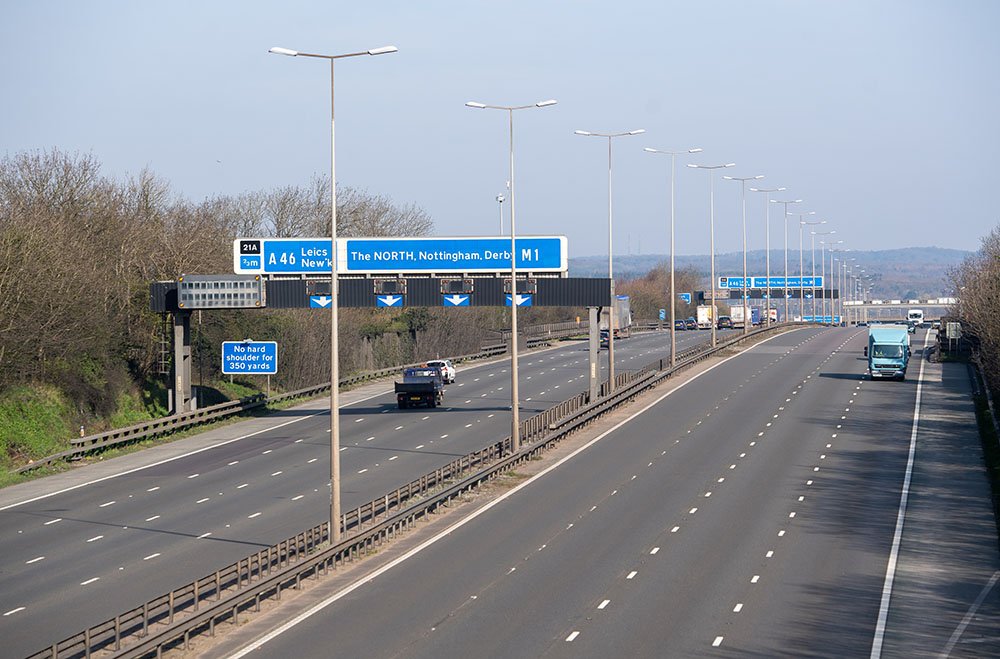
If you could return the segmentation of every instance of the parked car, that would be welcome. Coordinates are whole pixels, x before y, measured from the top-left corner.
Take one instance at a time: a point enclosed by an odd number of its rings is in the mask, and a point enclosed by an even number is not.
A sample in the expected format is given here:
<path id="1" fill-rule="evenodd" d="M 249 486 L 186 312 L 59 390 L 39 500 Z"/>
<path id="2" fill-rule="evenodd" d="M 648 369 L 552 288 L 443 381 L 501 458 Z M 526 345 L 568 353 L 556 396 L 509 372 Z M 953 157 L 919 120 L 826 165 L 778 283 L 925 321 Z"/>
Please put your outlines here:
<path id="1" fill-rule="evenodd" d="M 696 319 L 693 317 L 688 317 L 685 322 L 686 329 L 690 330 L 694 330 L 698 329 L 698 325 Z"/>
<path id="2" fill-rule="evenodd" d="M 674 329 L 680 331 L 687 329 L 686 322 L 684 319 L 679 318 L 674 321 Z"/>
<path id="3" fill-rule="evenodd" d="M 721 315 L 718 320 L 717 329 L 733 329 L 733 323 L 731 317 L 727 315 Z"/>
<path id="4" fill-rule="evenodd" d="M 432 360 L 427 362 L 427 366 L 436 366 L 441 370 L 444 383 L 447 384 L 454 383 L 456 376 L 456 370 L 452 362 L 446 358 L 442 360 Z"/>

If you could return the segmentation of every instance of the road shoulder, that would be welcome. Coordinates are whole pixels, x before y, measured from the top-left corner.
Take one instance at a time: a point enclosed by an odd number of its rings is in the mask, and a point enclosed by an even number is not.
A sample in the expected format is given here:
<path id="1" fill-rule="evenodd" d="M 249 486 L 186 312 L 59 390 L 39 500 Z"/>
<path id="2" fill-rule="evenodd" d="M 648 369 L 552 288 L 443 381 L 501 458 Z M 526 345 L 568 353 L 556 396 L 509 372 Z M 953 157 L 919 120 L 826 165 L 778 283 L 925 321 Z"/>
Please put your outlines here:
<path id="1" fill-rule="evenodd" d="M 926 363 L 924 371 L 924 387 L 912 481 L 883 651 L 886 656 L 1000 656 L 1000 583 L 996 582 L 1000 564 L 996 526 L 990 504 L 990 490 L 985 471 L 966 364 Z"/>

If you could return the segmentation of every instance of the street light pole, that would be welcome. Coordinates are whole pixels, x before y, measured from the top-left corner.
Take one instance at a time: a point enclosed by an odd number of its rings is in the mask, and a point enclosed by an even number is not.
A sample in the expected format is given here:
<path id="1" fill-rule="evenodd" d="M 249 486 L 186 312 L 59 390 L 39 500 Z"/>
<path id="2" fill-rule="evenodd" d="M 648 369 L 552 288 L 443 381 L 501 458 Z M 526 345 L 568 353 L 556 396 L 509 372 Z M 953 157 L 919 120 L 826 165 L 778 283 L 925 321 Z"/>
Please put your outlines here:
<path id="1" fill-rule="evenodd" d="M 805 215 L 810 215 L 815 214 L 815 210 L 810 212 L 797 214 L 799 215 L 799 262 L 800 260 L 799 274 L 800 322 L 804 322 L 804 279 L 803 256 L 803 247 L 802 243 L 803 231 L 803 227 L 807 225 L 814 225 L 823 224 L 827 221 L 807 222 L 801 219 Z M 814 287 L 815 282 L 811 282 Z"/>
<path id="2" fill-rule="evenodd" d="M 751 188 L 751 191 L 765 193 L 765 245 L 766 267 L 766 292 L 765 296 L 767 301 L 765 325 L 769 327 L 771 323 L 770 318 L 770 311 L 772 301 L 770 267 L 769 225 L 769 211 L 770 193 L 786 190 L 785 186 L 771 189 Z"/>
<path id="3" fill-rule="evenodd" d="M 517 286 L 516 269 L 516 237 L 515 204 L 514 149 L 513 111 L 555 105 L 557 101 L 550 99 L 528 105 L 510 106 L 489 105 L 472 101 L 467 102 L 465 106 L 476 109 L 494 109 L 503 110 L 508 113 L 509 125 L 509 180 L 511 228 L 511 386 L 512 403 L 511 432 L 511 453 L 516 453 L 520 447 L 518 366 Z"/>
<path id="4" fill-rule="evenodd" d="M 615 133 L 602 133 L 580 130 L 573 131 L 577 135 L 607 138 L 608 144 L 608 259 L 608 268 L 610 284 L 610 302 L 608 324 L 609 393 L 615 389 L 614 342 L 615 303 L 616 303 L 615 285 L 613 273 L 613 259 L 612 236 L 613 227 L 612 202 L 612 144 L 613 138 L 640 134 L 644 133 L 646 129 L 637 129 L 630 131 Z"/>
<path id="5" fill-rule="evenodd" d="M 787 231 L 788 225 L 788 204 L 802 203 L 800 198 L 795 200 L 770 200 L 770 203 L 779 203 L 784 205 L 784 212 L 783 216 L 784 228 L 784 322 L 789 322 L 789 302 L 788 267 L 788 235 Z"/>
<path id="6" fill-rule="evenodd" d="M 821 275 L 822 283 L 820 290 L 823 296 L 823 300 L 820 307 L 825 321 L 826 309 L 826 292 L 825 288 L 826 284 L 825 277 L 825 241 L 821 240 Z M 828 232 L 811 232 L 813 241 L 815 241 L 815 237 L 834 234 L 837 231 L 830 231 Z M 816 309 L 815 286 L 815 281 L 813 283 L 813 319 L 816 323 Z M 813 278 L 815 279 L 814 254 L 814 243 L 813 246 Z"/>
<path id="7" fill-rule="evenodd" d="M 688 163 L 689 168 L 705 169 L 709 171 L 710 184 L 710 251 L 711 271 L 710 278 L 711 320 L 711 344 L 714 348 L 717 344 L 717 320 L 716 297 L 715 292 L 716 288 L 715 271 L 714 226 L 714 170 L 736 166 L 735 163 L 729 163 L 717 165 L 701 165 Z"/>
<path id="8" fill-rule="evenodd" d="M 330 73 L 331 177 L 331 250 L 330 257 L 331 279 L 331 392 L 330 397 L 331 435 L 331 497 L 329 530 L 331 542 L 336 545 L 341 539 L 341 495 L 340 490 L 339 373 L 338 306 L 339 308 L 337 260 L 336 256 L 337 241 L 336 189 L 335 166 L 335 114 L 334 91 L 334 64 L 337 59 L 367 55 L 378 55 L 398 52 L 395 46 L 386 46 L 365 51 L 335 55 L 327 55 L 301 52 L 281 47 L 269 48 L 270 53 L 294 57 L 298 56 L 330 60 Z"/>
<path id="9" fill-rule="evenodd" d="M 750 177 L 736 177 L 724 176 L 723 178 L 727 180 L 736 180 L 741 182 L 742 230 L 743 256 L 742 299 L 743 321 L 743 334 L 748 334 L 751 320 L 748 316 L 748 309 L 747 298 L 748 294 L 747 269 L 747 247 L 746 224 L 746 205 L 745 201 L 746 181 L 753 180 L 764 179 L 763 174 Z"/>
<path id="10" fill-rule="evenodd" d="M 677 295 L 675 289 L 675 164 L 677 155 L 700 153 L 702 148 L 694 148 L 683 151 L 660 150 L 647 147 L 643 150 L 649 153 L 671 155 L 670 203 L 670 283 L 669 287 L 670 307 L 671 368 L 676 365 L 675 316 L 675 303 Z"/>

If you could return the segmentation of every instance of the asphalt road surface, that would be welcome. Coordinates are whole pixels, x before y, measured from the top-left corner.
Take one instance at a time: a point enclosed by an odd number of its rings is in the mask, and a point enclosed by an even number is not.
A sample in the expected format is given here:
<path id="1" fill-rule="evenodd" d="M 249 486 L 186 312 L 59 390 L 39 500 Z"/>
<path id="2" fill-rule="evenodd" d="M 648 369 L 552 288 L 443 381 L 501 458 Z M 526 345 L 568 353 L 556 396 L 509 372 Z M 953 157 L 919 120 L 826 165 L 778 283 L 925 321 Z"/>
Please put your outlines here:
<path id="1" fill-rule="evenodd" d="M 329 514 L 329 414 L 289 410 L 276 413 L 251 433 L 241 423 L 224 428 L 233 441 L 182 458 L 124 472 L 119 476 L 39 499 L 0 506 L 0 638 L 4 639 L 3 655 L 23 656 L 326 520 Z M 447 388 L 444 408 L 397 410 L 390 383 L 380 394 L 343 407 L 341 418 L 343 509 L 348 511 L 467 453 L 510 434 L 509 361 L 502 360 L 486 365 L 459 368 L 457 382 Z M 584 343 L 572 343 L 556 349 L 523 354 L 520 360 L 522 419 L 588 388 L 587 349 Z M 639 334 L 615 344 L 618 371 L 640 368 L 669 354 L 669 333 Z M 709 339 L 709 332 L 678 332 L 678 351 Z"/>
<path id="2" fill-rule="evenodd" d="M 824 330 L 806 329 L 779 336 L 720 364 L 612 428 L 549 469 L 440 532 L 427 547 L 344 590 L 243 649 L 255 657 L 528 657 L 694 657 L 703 656 L 780 657 L 938 656 L 948 635 L 907 645 L 904 625 L 920 626 L 903 608 L 890 615 L 885 647 L 873 653 L 912 440 L 918 375 L 912 370 L 904 383 L 865 380 L 864 329 Z M 987 593 L 993 618 L 975 623 L 995 633 L 999 598 L 980 577 L 951 590 L 954 600 L 939 603 L 905 591 L 915 586 L 905 570 L 900 574 L 901 601 L 923 617 L 940 615 L 945 630 L 955 629 L 979 592 Z M 965 656 L 996 656 L 999 645 L 965 645 Z M 935 517 L 932 497 L 922 496 L 924 527 Z M 995 536 L 985 555 L 986 578 L 997 561 Z M 910 540 L 901 555 L 909 562 L 920 556 L 918 544 Z M 950 420 L 954 431 L 968 432 L 968 416 Z"/>

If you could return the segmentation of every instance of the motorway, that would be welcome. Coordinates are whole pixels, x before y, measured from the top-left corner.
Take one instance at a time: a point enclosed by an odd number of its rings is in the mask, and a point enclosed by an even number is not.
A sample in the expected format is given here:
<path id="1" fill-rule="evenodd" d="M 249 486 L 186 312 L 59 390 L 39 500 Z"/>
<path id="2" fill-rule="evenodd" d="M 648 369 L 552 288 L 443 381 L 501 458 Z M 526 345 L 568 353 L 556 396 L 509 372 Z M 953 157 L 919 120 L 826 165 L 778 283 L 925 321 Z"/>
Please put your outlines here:
<path id="1" fill-rule="evenodd" d="M 314 409 L 305 413 L 288 410 L 269 416 L 266 429 L 247 434 L 242 423 L 226 427 L 233 441 L 165 463 L 125 471 L 119 476 L 49 496 L 0 506 L 0 631 L 5 655 L 21 657 L 321 522 L 329 515 L 329 415 Z M 444 408 L 397 411 L 390 385 L 375 395 L 344 406 L 341 418 L 343 508 L 349 510 L 473 450 L 509 435 L 509 361 L 460 368 L 456 384 L 448 386 Z M 522 419 L 588 388 L 587 345 L 576 342 L 551 350 L 523 354 L 521 360 Z M 640 334 L 616 343 L 617 370 L 638 369 L 669 354 L 669 333 Z M 678 350 L 709 340 L 709 332 L 678 332 Z"/>
<path id="2" fill-rule="evenodd" d="M 399 559 L 333 595 L 303 615 L 245 648 L 256 657 L 402 656 L 577 657 L 747 656 L 861 657 L 871 652 L 908 458 L 917 387 L 915 370 L 904 383 L 867 381 L 863 329 L 805 329 L 781 335 L 711 368 L 677 390 L 669 390 L 558 462 L 450 526 Z M 973 597 L 951 601 L 960 618 Z M 992 654 L 982 644 L 973 653 Z M 933 650 L 920 645 L 917 655 Z"/>

